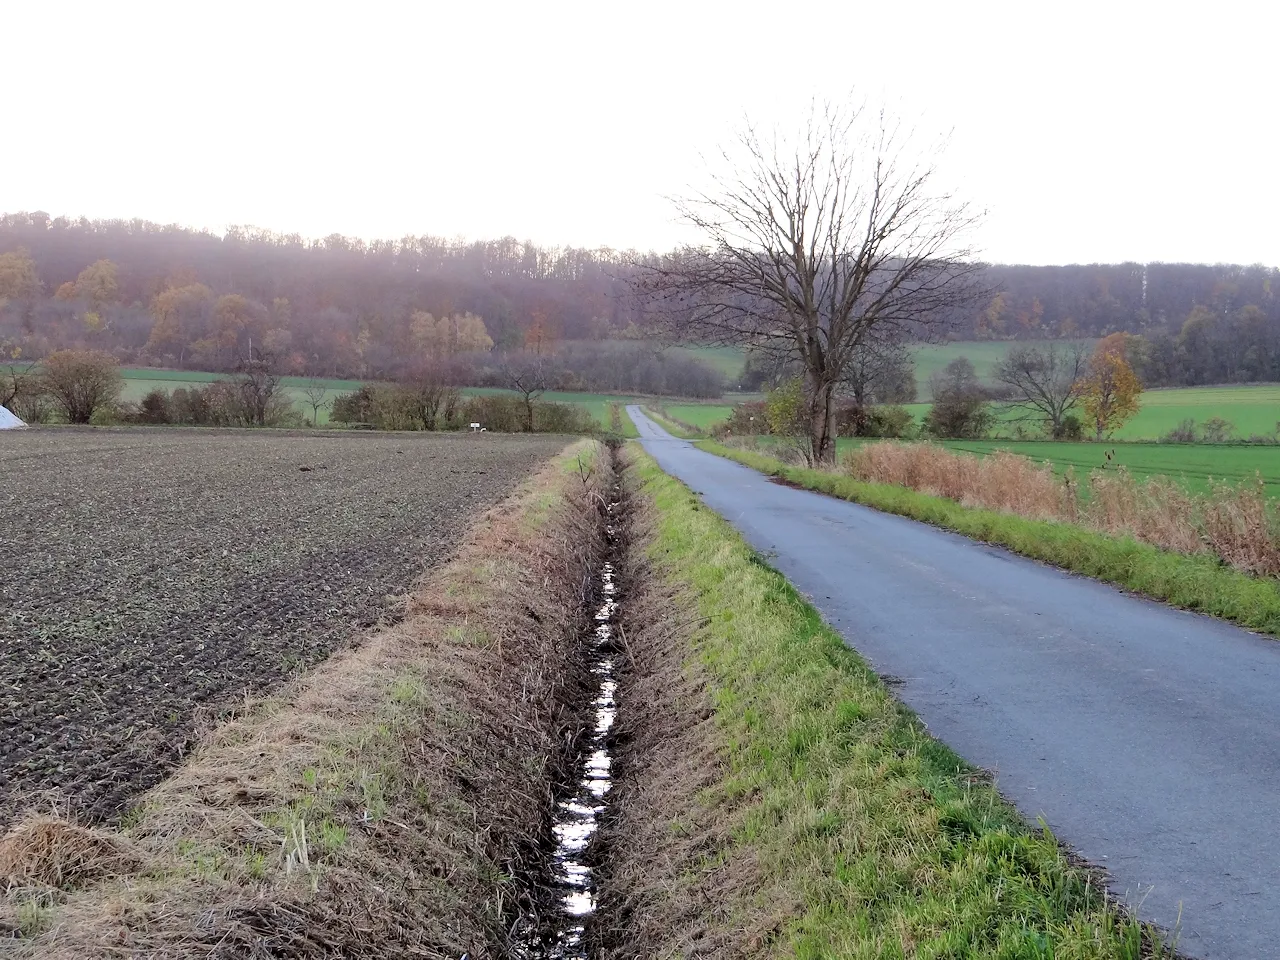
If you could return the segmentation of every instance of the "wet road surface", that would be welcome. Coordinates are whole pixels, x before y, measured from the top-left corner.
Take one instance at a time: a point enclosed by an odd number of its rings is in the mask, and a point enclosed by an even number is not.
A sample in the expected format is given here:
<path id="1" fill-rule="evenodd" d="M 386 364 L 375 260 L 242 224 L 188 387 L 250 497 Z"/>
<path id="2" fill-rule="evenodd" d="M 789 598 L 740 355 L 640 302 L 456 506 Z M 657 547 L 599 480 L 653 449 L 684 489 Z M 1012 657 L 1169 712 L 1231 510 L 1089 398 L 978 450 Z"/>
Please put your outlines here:
<path id="1" fill-rule="evenodd" d="M 880 674 L 902 679 L 894 691 L 923 718 L 931 732 L 971 762 L 996 773 L 999 789 L 1032 821 L 1042 817 L 1061 840 L 1111 873 L 1115 891 L 1139 906 L 1140 916 L 1171 930 L 1181 918 L 1179 949 L 1203 959 L 1280 957 L 1280 674 L 1280 643 L 1203 616 L 1182 612 L 927 525 L 829 497 L 772 483 L 760 474 L 674 438 L 630 405 L 645 447 L 666 471 L 687 484 L 797 586 Z"/>

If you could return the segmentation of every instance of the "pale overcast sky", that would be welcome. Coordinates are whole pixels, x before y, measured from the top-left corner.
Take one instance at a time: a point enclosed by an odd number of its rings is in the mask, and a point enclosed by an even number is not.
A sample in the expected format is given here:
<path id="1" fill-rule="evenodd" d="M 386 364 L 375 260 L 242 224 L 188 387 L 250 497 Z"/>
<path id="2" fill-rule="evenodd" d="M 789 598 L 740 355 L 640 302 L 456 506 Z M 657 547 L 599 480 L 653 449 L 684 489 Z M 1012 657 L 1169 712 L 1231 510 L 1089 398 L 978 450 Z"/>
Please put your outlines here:
<path id="1" fill-rule="evenodd" d="M 248 224 L 312 236 L 337 232 L 369 238 L 421 234 L 483 238 L 511 235 L 548 244 L 662 248 L 682 237 L 665 199 L 696 180 L 700 153 L 711 151 L 744 113 L 767 122 L 794 120 L 812 98 L 869 97 L 889 104 L 927 134 L 952 131 L 944 171 L 987 216 L 976 243 L 989 260 L 1035 263 L 1147 260 L 1280 262 L 1280 142 L 1276 72 L 1280 15 L 1274 2 L 1055 3 L 678 2 L 610 3 L 252 2 L 65 3 L 54 0 L 0 0 L 5 133 L 0 153 L 0 210 L 146 219 L 208 227 Z"/>

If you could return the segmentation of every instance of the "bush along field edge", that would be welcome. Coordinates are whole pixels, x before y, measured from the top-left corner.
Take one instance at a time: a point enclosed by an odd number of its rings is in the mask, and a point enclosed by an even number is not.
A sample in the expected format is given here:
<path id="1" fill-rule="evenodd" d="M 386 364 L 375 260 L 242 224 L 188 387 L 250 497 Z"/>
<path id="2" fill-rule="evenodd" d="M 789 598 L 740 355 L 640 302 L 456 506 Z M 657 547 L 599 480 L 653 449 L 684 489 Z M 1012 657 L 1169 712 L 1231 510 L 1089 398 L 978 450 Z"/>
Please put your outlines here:
<path id="1" fill-rule="evenodd" d="M 696 446 L 791 484 L 940 527 L 1070 571 L 1097 579 L 1185 610 L 1211 615 L 1264 634 L 1280 637 L 1280 590 L 1274 581 L 1232 569 L 1219 558 L 1206 553 L 1184 554 L 1158 548 L 1126 536 L 1113 536 L 1070 523 L 1030 519 L 999 511 L 965 506 L 953 500 L 890 484 L 864 482 L 845 474 L 790 465 L 768 455 L 728 447 L 714 441 L 699 441 Z"/>
<path id="2" fill-rule="evenodd" d="M 47 813 L 27 815 L 0 840 L 0 933 L 9 956 L 53 958 L 116 955 L 186 957 L 270 955 L 281 957 L 486 957 L 518 955 L 520 918 L 540 913 L 538 878 L 552 842 L 548 795 L 569 773 L 571 747 L 589 721 L 583 638 L 593 631 L 587 593 L 606 549 L 602 491 L 611 483 L 611 460 L 594 441 L 582 441 L 540 471 L 509 499 L 480 518 L 452 560 L 430 572 L 410 593 L 400 622 L 372 632 L 357 647 L 334 656 L 275 697 L 246 704 L 210 731 L 181 768 L 141 798 L 115 827 L 87 827 Z"/>
<path id="3" fill-rule="evenodd" d="M 625 629 L 630 666 L 621 694 L 618 792 L 604 837 L 598 944 L 603 957 L 774 957 L 1131 958 L 1172 955 L 1167 939 L 1133 919 L 1109 897 L 1100 874 L 1075 864 L 1046 829 L 1029 828 L 985 776 L 938 742 L 780 574 L 768 567 L 728 525 L 632 444 L 627 453 L 636 505 L 632 541 L 643 547 L 633 559 Z"/>

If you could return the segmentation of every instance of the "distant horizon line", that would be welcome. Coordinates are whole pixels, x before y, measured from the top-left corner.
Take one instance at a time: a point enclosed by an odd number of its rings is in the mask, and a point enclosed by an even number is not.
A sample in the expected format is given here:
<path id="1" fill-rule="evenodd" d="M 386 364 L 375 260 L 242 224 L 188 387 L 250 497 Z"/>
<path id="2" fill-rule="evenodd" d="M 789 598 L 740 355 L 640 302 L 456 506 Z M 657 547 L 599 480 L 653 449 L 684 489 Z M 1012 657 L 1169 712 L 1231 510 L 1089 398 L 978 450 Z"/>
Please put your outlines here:
<path id="1" fill-rule="evenodd" d="M 362 243 L 366 249 L 381 243 L 401 244 L 408 240 L 436 240 L 459 246 L 510 241 L 523 246 L 548 251 L 580 251 L 617 254 L 656 255 L 683 248 L 677 244 L 661 250 L 654 247 L 618 246 L 607 244 L 582 245 L 540 242 L 530 238 L 522 239 L 511 233 L 488 237 L 469 236 L 461 233 L 404 233 L 397 237 L 350 234 L 334 231 L 324 234 L 308 234 L 298 231 L 284 231 L 249 223 L 227 223 L 221 227 L 195 225 L 189 222 L 155 220 L 144 217 L 91 217 L 87 215 L 52 214 L 41 208 L 0 212 L 0 218 L 44 216 L 50 222 L 63 221 L 70 223 L 140 223 L 205 235 L 224 240 L 235 231 L 257 236 L 299 242 L 304 246 L 316 246 L 333 237 Z M 1185 266 L 1258 268 L 1280 271 L 1280 264 L 1269 264 L 1262 260 L 1188 260 L 1168 259 L 1072 260 L 1048 262 L 991 259 L 979 257 L 975 261 L 985 266 L 1052 268 L 1110 266 Z"/>

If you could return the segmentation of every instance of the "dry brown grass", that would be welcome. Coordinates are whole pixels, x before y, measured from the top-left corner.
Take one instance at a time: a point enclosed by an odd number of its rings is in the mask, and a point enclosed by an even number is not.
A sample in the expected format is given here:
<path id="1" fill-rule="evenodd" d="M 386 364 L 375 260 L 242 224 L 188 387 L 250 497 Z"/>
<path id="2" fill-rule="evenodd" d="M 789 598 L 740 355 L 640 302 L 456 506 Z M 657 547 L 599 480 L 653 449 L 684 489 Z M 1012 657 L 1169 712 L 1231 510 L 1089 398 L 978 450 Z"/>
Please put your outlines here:
<path id="1" fill-rule="evenodd" d="M 1092 472 L 1081 491 L 1070 473 L 1065 481 L 1055 477 L 1051 467 L 1002 450 L 985 457 L 951 451 L 935 444 L 885 442 L 862 445 L 845 456 L 841 467 L 857 479 L 868 482 L 892 484 L 957 501 L 963 505 L 1005 512 L 1033 519 L 1080 523 L 1111 535 L 1127 536 L 1170 551 L 1187 554 L 1211 553 L 1231 567 L 1259 576 L 1280 576 L 1280 520 L 1267 500 L 1261 479 L 1252 484 L 1216 483 L 1209 494 L 1193 494 L 1176 481 L 1157 476 L 1138 482 L 1124 468 Z"/>
<path id="2" fill-rule="evenodd" d="M 1055 478 L 1050 465 L 1034 463 L 1026 458 L 1000 450 L 986 458 L 954 453 L 930 444 L 874 443 L 860 446 L 845 457 L 845 466 L 855 477 L 872 482 L 893 484 L 952 499 L 967 505 L 999 510 L 1036 518 L 1060 518 L 1066 512 L 1072 496 L 1069 488 Z"/>
<path id="3" fill-rule="evenodd" d="M 591 503 L 604 467 L 586 483 L 554 463 L 478 524 L 456 557 L 415 589 L 404 620 L 321 665 L 285 696 L 259 703 L 215 730 L 176 775 L 150 792 L 120 834 L 85 830 L 51 820 L 29 821 L 4 840 L 11 888 L 0 904 L 0 927 L 22 935 L 9 943 L 13 956 L 50 958 L 125 957 L 485 957 L 506 955 L 507 924 L 520 877 L 547 841 L 546 792 L 577 723 L 572 686 L 579 646 L 564 641 L 583 629 L 583 590 L 603 546 Z"/>
<path id="4" fill-rule="evenodd" d="M 1087 480 L 1087 497 L 1080 516 L 1086 525 L 1112 535 L 1123 535 L 1176 552 L 1191 554 L 1203 552 L 1206 548 L 1196 521 L 1197 501 L 1181 484 L 1163 477 L 1154 477 L 1138 482 L 1122 467 L 1112 471 L 1095 471 Z"/>
<path id="5" fill-rule="evenodd" d="M 108 832 L 84 827 L 54 816 L 37 814 L 28 817 L 12 827 L 0 841 L 0 879 L 13 886 L 44 886 L 59 889 L 72 889 L 105 877 L 119 876 L 137 869 L 143 860 L 121 837 Z"/>

